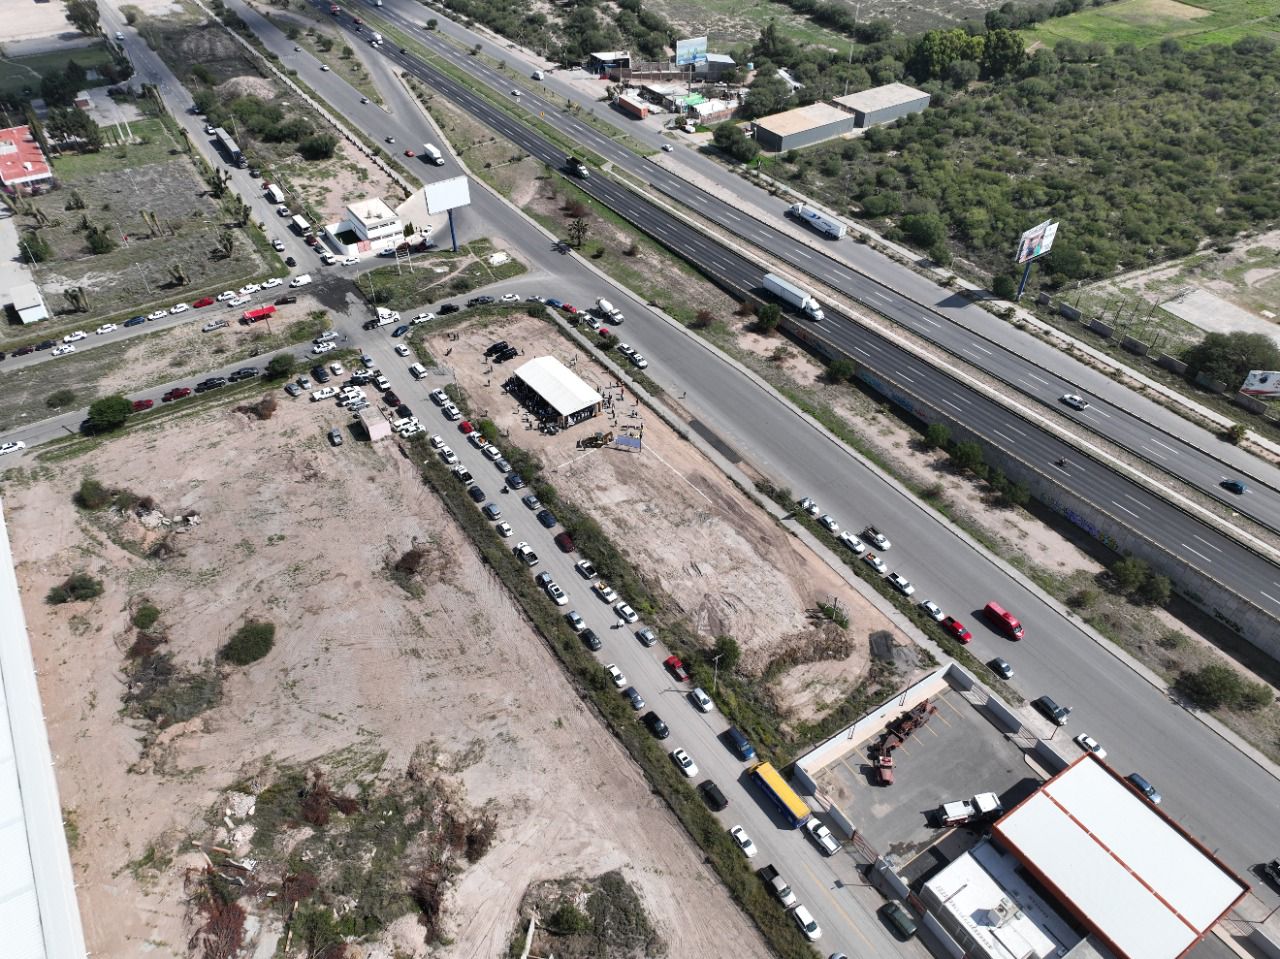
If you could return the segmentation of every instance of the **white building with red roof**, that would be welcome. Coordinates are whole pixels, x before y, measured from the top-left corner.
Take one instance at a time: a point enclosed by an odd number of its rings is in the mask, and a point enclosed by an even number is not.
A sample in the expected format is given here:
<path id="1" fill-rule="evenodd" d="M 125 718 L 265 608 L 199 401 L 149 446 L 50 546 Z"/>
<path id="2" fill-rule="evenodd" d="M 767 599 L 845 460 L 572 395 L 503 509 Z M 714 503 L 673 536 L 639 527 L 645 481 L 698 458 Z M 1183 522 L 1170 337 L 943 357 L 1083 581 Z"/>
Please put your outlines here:
<path id="1" fill-rule="evenodd" d="M 53 177 L 52 170 L 42 150 L 32 135 L 29 127 L 24 125 L 0 130 L 0 186 L 10 190 L 20 190 L 29 192 L 35 187 L 51 184 Z"/>

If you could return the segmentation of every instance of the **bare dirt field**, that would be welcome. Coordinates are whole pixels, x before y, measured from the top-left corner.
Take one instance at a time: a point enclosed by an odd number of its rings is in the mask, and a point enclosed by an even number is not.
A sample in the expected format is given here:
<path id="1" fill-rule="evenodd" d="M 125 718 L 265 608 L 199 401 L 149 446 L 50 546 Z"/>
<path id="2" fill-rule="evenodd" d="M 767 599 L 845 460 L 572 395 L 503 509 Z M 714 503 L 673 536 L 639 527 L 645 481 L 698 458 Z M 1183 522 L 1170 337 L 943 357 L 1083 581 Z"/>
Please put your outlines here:
<path id="1" fill-rule="evenodd" d="M 379 778 L 400 779 L 420 746 L 455 780 L 468 805 L 496 819 L 496 840 L 485 857 L 462 873 L 446 898 L 442 956 L 495 956 L 505 952 L 524 890 L 533 881 L 619 869 L 637 887 L 672 955 L 763 955 L 765 948 L 619 747 L 584 708 L 548 652 L 395 447 L 351 442 L 331 449 L 323 433 L 338 421 L 329 407 L 284 401 L 274 418 L 260 423 L 233 412 L 212 412 L 107 442 L 80 460 L 5 477 L 5 503 L 65 809 L 77 828 L 72 855 L 90 949 L 96 957 L 186 956 L 184 869 L 201 863 L 188 840 L 209 838 L 233 785 L 274 768 L 353 750 L 386 755 Z M 276 624 L 275 647 L 265 658 L 246 667 L 222 666 L 221 701 L 208 711 L 161 731 L 121 712 L 127 654 L 136 639 L 128 615 L 144 598 L 156 607 L 176 666 L 201 671 L 242 622 L 251 616 Z M 92 514 L 75 508 L 71 497 L 85 475 L 152 497 L 166 515 L 196 511 L 201 524 L 169 540 L 175 552 L 163 559 L 144 556 L 162 534 L 110 509 Z M 386 564 L 415 542 L 431 554 L 436 575 L 421 582 L 419 599 L 391 580 Z M 94 601 L 48 607 L 41 599 L 50 587 L 78 569 L 102 579 L 106 592 Z M 423 955 L 422 931 L 410 916 L 370 955 Z M 262 956 L 270 953 L 278 912 L 265 904 L 250 911 L 264 916 Z"/>
<path id="2" fill-rule="evenodd" d="M 812 614 L 820 601 L 838 600 L 849 616 L 848 653 L 834 660 L 803 655 L 773 688 L 784 707 L 800 718 L 810 719 L 853 690 L 864 677 L 868 663 L 870 634 L 886 630 L 905 641 L 888 620 L 819 558 L 759 510 L 691 444 L 631 400 L 629 389 L 621 399 L 611 376 L 544 322 L 516 315 L 502 321 L 501 336 L 524 349 L 526 356 L 554 355 L 614 401 L 609 415 L 551 437 L 533 429 L 516 403 L 499 389 L 507 373 L 487 370 L 482 351 L 496 337 L 493 323 L 469 324 L 453 329 L 460 339 L 448 341 L 443 333 L 427 339 L 433 356 L 442 357 L 451 346 L 450 367 L 475 408 L 482 408 L 513 443 L 538 456 L 559 495 L 589 512 L 643 574 L 674 599 L 691 625 L 710 643 L 719 634 L 733 635 L 743 650 L 742 670 L 759 676 L 773 659 L 797 646 L 815 651 L 831 644 L 842 630 Z M 614 448 L 578 451 L 575 440 L 598 430 L 635 433 L 642 426 L 643 451 L 637 454 Z"/>

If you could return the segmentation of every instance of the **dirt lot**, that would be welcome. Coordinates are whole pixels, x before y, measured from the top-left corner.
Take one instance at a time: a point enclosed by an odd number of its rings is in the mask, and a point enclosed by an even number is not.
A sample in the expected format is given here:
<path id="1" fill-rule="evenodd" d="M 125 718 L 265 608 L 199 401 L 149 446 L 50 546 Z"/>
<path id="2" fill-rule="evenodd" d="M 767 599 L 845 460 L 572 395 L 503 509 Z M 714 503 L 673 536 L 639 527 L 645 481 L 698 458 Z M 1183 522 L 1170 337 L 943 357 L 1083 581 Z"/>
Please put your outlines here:
<path id="1" fill-rule="evenodd" d="M 387 752 L 384 776 L 402 776 L 414 749 L 431 740 L 471 806 L 497 818 L 497 840 L 485 858 L 462 874 L 446 905 L 447 956 L 492 956 L 504 953 L 524 890 L 531 881 L 618 868 L 636 885 L 672 955 L 762 955 L 766 950 L 619 747 L 581 705 L 551 654 L 531 632 L 409 465 L 389 445 L 328 447 L 323 432 L 338 421 L 330 407 L 285 401 L 273 420 L 258 424 L 232 412 L 207 414 L 104 444 L 80 460 L 7 479 L 5 503 L 65 808 L 79 830 L 73 856 L 90 950 L 99 957 L 187 955 L 182 869 L 194 861 L 188 838 L 209 835 L 204 816 L 239 778 L 274 764 L 302 763 L 344 749 Z M 158 608 L 177 664 L 197 670 L 249 615 L 276 623 L 275 647 L 263 661 L 226 671 L 221 705 L 163 732 L 144 753 L 142 743 L 155 732 L 121 716 L 125 651 L 135 639 L 125 609 L 144 596 Z M 137 543 L 155 538 L 132 519 L 78 512 L 70 497 L 85 474 L 153 497 L 166 515 L 195 509 L 202 520 L 168 560 L 143 559 Z M 441 572 L 415 600 L 386 574 L 386 564 L 415 541 L 433 553 Z M 103 579 L 106 593 L 95 601 L 51 608 L 40 601 L 49 587 L 77 569 Z M 422 932 L 411 919 L 396 926 L 403 955 L 422 955 Z"/>
<path id="2" fill-rule="evenodd" d="M 794 646 L 816 650 L 832 640 L 828 633 L 839 629 L 812 616 L 816 603 L 836 597 L 848 613 L 851 654 L 836 660 L 806 662 L 788 671 L 773 690 L 786 709 L 809 720 L 858 685 L 868 665 L 868 636 L 879 630 L 895 631 L 888 620 L 816 557 L 756 508 L 689 443 L 613 389 L 611 414 L 549 438 L 532 427 L 517 404 L 499 390 L 505 374 L 487 374 L 482 350 L 495 338 L 491 323 L 457 326 L 457 342 L 442 334 L 427 339 L 432 356 L 443 357 L 451 346 L 450 366 L 474 407 L 482 409 L 516 444 L 538 456 L 561 496 L 588 511 L 643 574 L 673 598 L 689 621 L 708 642 L 721 633 L 733 636 L 743 648 L 742 670 L 761 674 L 772 659 Z M 604 394 L 613 382 L 606 372 L 540 320 L 514 317 L 503 322 L 502 337 L 523 348 L 526 356 L 555 355 Z M 637 454 L 614 448 L 578 451 L 575 440 L 601 430 L 636 432 L 642 426 L 643 452 Z"/>

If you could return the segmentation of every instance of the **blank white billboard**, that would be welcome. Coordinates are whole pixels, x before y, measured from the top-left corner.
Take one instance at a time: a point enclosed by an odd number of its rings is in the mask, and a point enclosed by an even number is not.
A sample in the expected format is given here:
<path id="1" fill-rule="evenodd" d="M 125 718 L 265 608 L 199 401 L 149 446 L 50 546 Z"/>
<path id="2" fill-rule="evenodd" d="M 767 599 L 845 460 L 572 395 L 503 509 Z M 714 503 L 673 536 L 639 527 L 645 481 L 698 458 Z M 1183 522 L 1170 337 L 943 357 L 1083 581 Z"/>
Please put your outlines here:
<path id="1" fill-rule="evenodd" d="M 459 176 L 426 185 L 424 191 L 428 212 L 433 215 L 470 204 L 468 177 Z"/>

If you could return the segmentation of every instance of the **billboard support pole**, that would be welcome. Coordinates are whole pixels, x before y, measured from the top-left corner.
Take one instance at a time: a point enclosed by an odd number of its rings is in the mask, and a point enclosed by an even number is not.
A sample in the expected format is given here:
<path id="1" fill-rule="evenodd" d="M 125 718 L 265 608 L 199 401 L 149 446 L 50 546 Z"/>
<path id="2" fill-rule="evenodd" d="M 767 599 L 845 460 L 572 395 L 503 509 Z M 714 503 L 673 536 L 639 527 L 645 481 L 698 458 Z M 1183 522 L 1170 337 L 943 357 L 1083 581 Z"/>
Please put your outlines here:
<path id="1" fill-rule="evenodd" d="M 451 208 L 448 212 L 448 218 L 451 238 L 452 252 L 456 255 L 459 251 L 456 236 L 456 232 L 454 218 L 453 209 Z"/>
<path id="2" fill-rule="evenodd" d="M 1028 281 L 1031 270 L 1034 260 L 1029 260 L 1026 265 L 1019 284 L 1015 298 L 1015 302 L 1020 301 Z"/>

